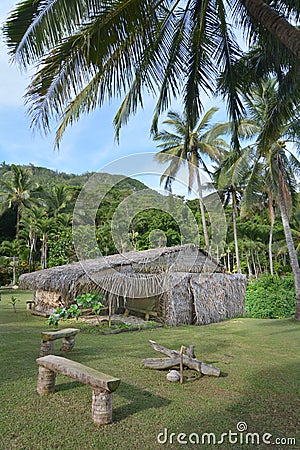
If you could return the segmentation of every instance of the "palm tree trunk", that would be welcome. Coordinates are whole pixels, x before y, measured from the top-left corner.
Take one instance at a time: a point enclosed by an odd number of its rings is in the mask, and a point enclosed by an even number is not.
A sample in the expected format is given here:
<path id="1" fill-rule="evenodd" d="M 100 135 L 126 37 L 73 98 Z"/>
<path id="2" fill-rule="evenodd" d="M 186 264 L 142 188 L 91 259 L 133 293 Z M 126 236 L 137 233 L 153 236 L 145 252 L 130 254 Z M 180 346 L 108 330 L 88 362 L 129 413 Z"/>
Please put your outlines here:
<path id="1" fill-rule="evenodd" d="M 236 198 L 234 191 L 232 194 L 233 204 L 232 208 L 233 228 L 234 235 L 235 251 L 236 255 L 237 271 L 239 273 L 241 273 L 240 261 L 239 254 L 238 242 L 237 231 L 237 224 L 236 219 L 237 215 Z"/>
<path id="2" fill-rule="evenodd" d="M 33 234 L 30 238 L 30 251 L 28 265 L 29 263 L 29 271 L 32 271 L 34 267 L 34 254 L 36 247 L 36 237 L 34 232 Z"/>
<path id="3" fill-rule="evenodd" d="M 253 251 L 251 251 L 251 256 L 253 268 L 254 270 L 255 278 L 258 279 L 258 272 L 256 264 L 254 258 Z"/>
<path id="4" fill-rule="evenodd" d="M 262 268 L 260 260 L 258 251 L 256 250 L 255 254 L 256 256 L 257 261 L 259 270 L 259 273 L 262 274 L 263 270 L 262 272 Z"/>
<path id="5" fill-rule="evenodd" d="M 206 251 L 209 253 L 210 251 L 209 238 L 206 221 L 205 215 L 205 211 L 203 201 L 203 197 L 201 180 L 199 170 L 197 167 L 196 174 L 198 191 L 199 201 L 200 210 L 202 222 L 204 238 L 205 240 Z"/>
<path id="6" fill-rule="evenodd" d="M 283 181 L 280 179 L 278 187 L 278 196 L 282 222 L 289 254 L 290 264 L 293 272 L 296 295 L 296 303 L 295 320 L 300 321 L 300 269 L 297 255 L 294 244 L 290 227 L 288 215 L 285 202 L 283 190 Z"/>
<path id="7" fill-rule="evenodd" d="M 12 283 L 14 287 L 16 284 L 16 258 L 17 257 L 13 256 L 13 279 Z"/>
<path id="8" fill-rule="evenodd" d="M 270 191 L 268 193 L 268 202 L 270 219 L 271 223 L 269 235 L 269 254 L 270 274 L 274 276 L 273 261 L 272 247 L 273 235 L 274 224 L 275 222 L 275 217 L 273 203 L 272 197 Z"/>
<path id="9" fill-rule="evenodd" d="M 262 0 L 241 0 L 250 15 L 254 18 L 274 36 L 282 42 L 294 55 L 300 59 L 300 30 L 292 25 L 280 14 Z"/>
<path id="10" fill-rule="evenodd" d="M 274 275 L 273 260 L 272 248 L 273 234 L 274 222 L 271 222 L 269 237 L 269 258 L 270 274 L 273 275 Z"/>
<path id="11" fill-rule="evenodd" d="M 21 215 L 20 207 L 18 204 L 17 208 L 16 223 L 16 238 L 20 237 L 19 236 L 20 229 L 20 225 Z"/>
<path id="12" fill-rule="evenodd" d="M 246 260 L 247 261 L 248 273 L 249 278 L 252 278 L 253 277 L 253 273 L 252 272 L 250 260 L 249 256 L 247 252 L 245 252 Z"/>
<path id="13" fill-rule="evenodd" d="M 47 267 L 47 254 L 48 250 L 47 241 L 47 236 L 44 235 L 46 234 L 43 234 L 42 239 L 41 257 L 41 265 L 42 269 L 46 269 Z"/>

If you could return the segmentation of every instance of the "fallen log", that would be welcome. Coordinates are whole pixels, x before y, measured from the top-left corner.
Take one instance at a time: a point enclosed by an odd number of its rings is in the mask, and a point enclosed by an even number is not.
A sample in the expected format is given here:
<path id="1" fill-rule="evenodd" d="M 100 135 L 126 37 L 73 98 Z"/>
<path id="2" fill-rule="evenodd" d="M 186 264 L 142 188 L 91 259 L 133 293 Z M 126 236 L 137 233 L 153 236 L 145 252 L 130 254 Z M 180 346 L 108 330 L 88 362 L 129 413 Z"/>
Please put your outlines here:
<path id="1" fill-rule="evenodd" d="M 178 351 L 169 349 L 158 344 L 155 341 L 149 340 L 151 346 L 157 351 L 164 354 L 170 358 L 149 358 L 142 361 L 145 367 L 156 369 L 163 369 L 170 368 L 180 363 L 180 352 Z M 204 375 L 214 376 L 219 377 L 221 372 L 220 373 L 220 369 L 214 366 L 200 361 L 195 358 L 192 358 L 183 353 L 182 357 L 183 365 Z"/>
<path id="2" fill-rule="evenodd" d="M 178 365 L 180 364 L 180 359 L 179 357 L 177 358 L 151 358 L 143 359 L 142 362 L 145 368 L 160 370 L 168 369 Z"/>

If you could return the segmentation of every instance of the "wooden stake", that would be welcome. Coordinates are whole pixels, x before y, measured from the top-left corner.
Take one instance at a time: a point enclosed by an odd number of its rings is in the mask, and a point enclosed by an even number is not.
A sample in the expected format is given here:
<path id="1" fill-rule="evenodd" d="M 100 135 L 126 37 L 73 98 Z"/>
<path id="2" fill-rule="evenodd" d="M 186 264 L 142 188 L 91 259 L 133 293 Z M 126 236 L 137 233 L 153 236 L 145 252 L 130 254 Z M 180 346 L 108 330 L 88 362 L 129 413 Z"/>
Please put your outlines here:
<path id="1" fill-rule="evenodd" d="M 180 353 L 180 383 L 182 386 L 183 382 L 183 346 L 181 346 Z"/>

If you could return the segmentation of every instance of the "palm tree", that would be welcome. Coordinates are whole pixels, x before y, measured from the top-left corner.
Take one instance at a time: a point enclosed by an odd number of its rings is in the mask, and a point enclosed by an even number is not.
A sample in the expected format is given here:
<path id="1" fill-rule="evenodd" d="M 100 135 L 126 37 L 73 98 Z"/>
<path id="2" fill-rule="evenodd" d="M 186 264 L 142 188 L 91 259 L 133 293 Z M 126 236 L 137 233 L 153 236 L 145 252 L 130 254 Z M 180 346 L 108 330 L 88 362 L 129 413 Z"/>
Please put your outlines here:
<path id="1" fill-rule="evenodd" d="M 34 270 L 35 256 L 37 251 L 38 231 L 38 227 L 37 222 L 41 214 L 41 210 L 35 206 L 29 210 L 26 213 L 22 218 L 20 222 L 20 232 L 19 236 L 21 241 L 23 241 L 25 246 L 30 249 L 29 250 L 28 263 L 29 271 Z"/>
<path id="2" fill-rule="evenodd" d="M 13 272 L 13 276 L 12 285 L 15 286 L 17 281 L 17 271 L 18 257 L 20 248 L 20 244 L 18 240 L 16 239 L 12 241 L 6 241 L 8 240 L 3 241 L 0 246 L 0 253 L 11 259 L 11 264 Z"/>
<path id="3" fill-rule="evenodd" d="M 238 238 L 237 225 L 238 210 L 243 190 L 243 184 L 240 179 L 237 180 L 234 175 L 234 170 L 235 166 L 234 161 L 236 158 L 235 152 L 231 151 L 224 156 L 213 176 L 215 185 L 222 200 L 224 207 L 225 207 L 231 204 L 232 208 L 232 216 L 233 232 L 235 253 L 237 268 L 237 272 L 241 274 L 241 269 Z"/>
<path id="4" fill-rule="evenodd" d="M 54 223 L 52 218 L 48 218 L 45 214 L 38 220 L 37 224 L 41 242 L 41 265 L 42 269 L 46 269 L 47 267 L 48 251 L 48 244 L 49 236 L 51 232 L 53 229 L 53 225 Z"/>
<path id="5" fill-rule="evenodd" d="M 10 171 L 6 173 L 1 181 L 0 186 L 1 191 L 0 193 L 1 203 L 4 207 L 13 208 L 16 210 L 16 236 L 18 237 L 20 229 L 20 221 L 24 209 L 30 207 L 34 201 L 33 195 L 39 185 L 33 181 L 30 170 L 28 168 L 12 165 Z"/>
<path id="6" fill-rule="evenodd" d="M 219 108 L 210 108 L 198 123 L 191 123 L 186 116 L 182 116 L 178 113 L 169 110 L 168 117 L 163 123 L 170 126 L 171 131 L 163 130 L 155 135 L 154 140 L 162 142 L 156 146 L 162 150 L 156 155 L 156 159 L 161 163 L 170 163 L 161 178 L 161 183 L 165 180 L 165 188 L 171 191 L 171 186 L 178 172 L 183 164 L 187 164 L 188 172 L 188 190 L 191 191 L 195 179 L 196 179 L 202 223 L 206 249 L 207 253 L 210 250 L 209 237 L 205 215 L 205 211 L 203 199 L 203 191 L 199 169 L 201 164 L 209 174 L 204 158 L 214 161 L 220 161 L 224 152 L 229 147 L 225 141 L 218 137 L 226 128 L 225 124 L 210 125 L 210 120 Z"/>
<path id="7" fill-rule="evenodd" d="M 255 187 L 253 182 L 251 185 L 253 190 L 250 197 L 244 196 L 243 200 L 241 204 L 241 215 L 245 216 L 254 212 L 258 209 L 263 209 L 267 206 L 270 221 L 269 234 L 268 255 L 269 253 L 269 264 L 270 274 L 273 275 L 274 273 L 273 262 L 273 234 L 275 222 L 275 208 L 276 200 L 272 188 L 272 184 L 270 180 L 269 172 L 269 168 L 261 165 L 256 167 L 255 180 Z M 259 120 L 258 123 L 262 123 Z M 260 174 L 258 171 L 260 168 Z"/>
<path id="8" fill-rule="evenodd" d="M 76 188 L 75 187 L 69 186 L 62 184 L 58 184 L 60 185 L 55 185 L 48 189 L 43 191 L 42 195 L 48 214 L 52 217 L 56 217 L 63 212 L 68 208 L 69 204 L 72 199 Z"/>
<path id="9" fill-rule="evenodd" d="M 263 0 L 209 0 L 205 1 L 151 0 L 121 0 L 117 2 L 94 0 L 27 0 L 19 3 L 5 23 L 4 32 L 11 55 L 25 68 L 33 65 L 38 68 L 27 92 L 27 100 L 31 103 L 30 112 L 34 123 L 47 130 L 53 116 L 60 121 L 55 141 L 58 145 L 65 128 L 76 121 L 84 114 L 102 105 L 105 100 L 121 94 L 124 99 L 115 118 L 117 132 L 142 103 L 144 92 L 150 92 L 158 99 L 152 124 L 155 131 L 159 115 L 168 109 L 174 96 L 181 97 L 188 119 L 196 122 L 203 112 L 203 93 L 215 94 L 219 74 L 223 73 L 222 92 L 227 99 L 228 109 L 232 119 L 237 120 L 242 114 L 242 106 L 237 88 L 240 79 L 235 70 L 235 63 L 242 54 L 231 24 L 237 24 L 249 45 L 264 43 L 264 66 L 276 73 L 280 81 L 283 73 L 290 78 L 290 85 L 285 85 L 285 93 L 290 92 L 289 98 L 299 94 L 296 62 L 300 55 L 300 31 L 297 27 L 300 13 L 300 3 L 287 0 L 269 3 Z"/>
<path id="10" fill-rule="evenodd" d="M 300 103 L 296 104 L 287 116 L 281 118 L 281 127 L 277 121 L 277 126 L 272 135 L 265 135 L 264 123 L 271 124 L 275 106 L 281 101 L 280 85 L 273 80 L 266 80 L 245 96 L 247 104 L 248 114 L 260 124 L 261 128 L 254 147 L 247 150 L 238 160 L 234 169 L 237 178 L 243 174 L 246 162 L 248 164 L 249 178 L 243 196 L 243 203 L 251 204 L 257 191 L 258 179 L 263 170 L 265 171 L 266 185 L 272 199 L 277 198 L 291 265 L 294 276 L 296 295 L 296 308 L 295 319 L 300 321 L 300 269 L 291 231 L 289 219 L 292 211 L 292 200 L 296 193 L 297 182 L 296 178 L 300 173 L 300 162 L 295 155 L 287 146 L 290 141 L 299 151 L 300 147 Z"/>
<path id="11" fill-rule="evenodd" d="M 46 211 L 43 208 L 34 207 L 26 212 L 20 223 L 21 226 L 20 237 L 23 238 L 29 247 L 29 255 L 28 262 L 30 271 L 34 269 L 35 255 L 39 248 L 38 242 L 41 241 L 41 246 L 40 250 L 41 256 L 41 265 L 42 269 L 48 268 L 47 267 L 48 245 L 49 235 L 53 228 L 54 222 L 55 222 L 53 218 L 49 218 Z"/>

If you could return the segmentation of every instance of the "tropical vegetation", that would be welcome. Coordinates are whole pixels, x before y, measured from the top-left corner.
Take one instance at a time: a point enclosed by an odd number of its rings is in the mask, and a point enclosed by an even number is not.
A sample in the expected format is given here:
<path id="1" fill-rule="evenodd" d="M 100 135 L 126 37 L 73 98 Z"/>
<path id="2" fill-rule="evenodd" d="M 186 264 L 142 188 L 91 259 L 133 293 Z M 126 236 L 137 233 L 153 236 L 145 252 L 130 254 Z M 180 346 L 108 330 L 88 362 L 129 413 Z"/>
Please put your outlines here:
<path id="1" fill-rule="evenodd" d="M 25 69 L 34 64 L 36 71 L 26 93 L 33 124 L 47 131 L 53 118 L 60 121 L 56 137 L 57 146 L 65 130 L 82 116 L 112 97 L 121 96 L 123 101 L 115 117 L 117 137 L 121 127 L 143 102 L 145 91 L 153 95 L 156 103 L 151 130 L 162 143 L 157 158 L 170 164 L 163 176 L 169 188 L 178 168 L 171 156 L 189 164 L 189 188 L 196 176 L 201 215 L 200 234 L 204 236 L 205 246 L 209 251 L 209 229 L 203 205 L 199 166 L 210 172 L 215 187 L 225 199 L 226 213 L 231 215 L 233 241 L 228 237 L 226 256 L 220 255 L 230 268 L 241 272 L 246 265 L 249 276 L 270 270 L 271 274 L 277 273 L 275 249 L 283 260 L 293 272 L 296 295 L 296 318 L 300 320 L 300 272 L 298 256 L 295 249 L 298 245 L 297 183 L 300 163 L 286 142 L 290 139 L 297 144 L 299 136 L 298 118 L 300 98 L 299 68 L 300 48 L 300 32 L 297 26 L 300 18 L 300 5 L 289 0 L 270 2 L 255 0 L 165 1 L 137 0 L 113 2 L 67 0 L 25 0 L 18 4 L 4 25 L 4 35 L 12 57 Z M 27 242 L 27 257 L 29 268 L 33 267 L 36 252 L 40 252 L 41 267 L 72 259 L 72 246 L 64 244 L 71 241 L 69 222 L 67 206 L 76 200 L 78 190 L 59 185 L 38 194 L 43 202 L 24 219 L 24 211 L 29 200 L 34 204 L 33 186 L 28 185 L 27 168 L 22 181 L 15 165 L 15 179 L 8 175 L 2 187 L 2 203 L 16 210 L 16 238 L 21 252 L 22 240 Z M 217 93 L 226 100 L 229 115 L 232 148 L 228 149 L 220 140 L 215 130 L 205 131 L 214 109 L 203 115 L 205 95 Z M 100 247 L 105 242 L 104 254 L 116 252 L 115 242 L 108 233 L 110 217 L 97 214 L 95 233 Z M 167 120 L 177 133 L 158 132 L 159 118 L 171 105 L 175 97 L 181 99 L 182 115 L 171 111 Z M 143 226 L 147 220 L 132 220 L 129 231 L 131 243 L 135 249 L 146 246 Z M 264 242 L 258 242 L 249 223 L 253 218 L 258 226 L 265 219 L 268 226 L 267 254 Z M 241 124 L 244 119 L 252 121 L 245 134 L 241 133 Z M 168 231 L 167 245 L 176 243 L 177 235 Z M 254 140 L 243 149 L 240 137 L 245 136 Z M 241 48 L 241 38 L 236 38 L 236 29 L 241 29 L 246 50 Z M 216 164 L 213 170 L 207 169 L 207 154 Z M 276 238 L 277 227 L 284 235 L 285 243 Z M 282 226 L 276 222 L 277 207 L 280 213 Z M 128 244 L 120 241 L 117 247 L 126 250 Z M 270 217 L 264 217 L 266 203 Z M 46 208 L 47 217 L 40 211 L 39 207 Z M 241 230 L 249 235 L 241 240 Z M 37 235 L 41 241 L 37 250 Z M 19 182 L 18 190 L 12 191 Z M 58 247 L 55 253 L 55 239 Z"/>

